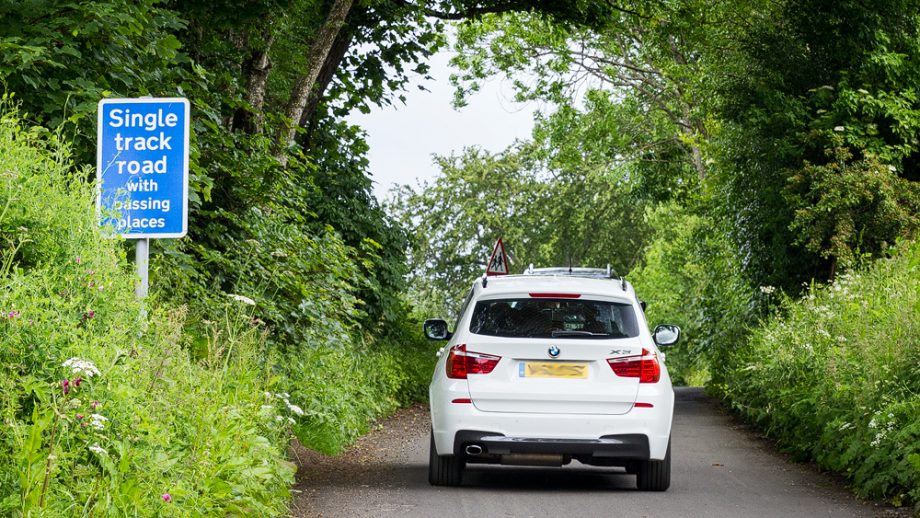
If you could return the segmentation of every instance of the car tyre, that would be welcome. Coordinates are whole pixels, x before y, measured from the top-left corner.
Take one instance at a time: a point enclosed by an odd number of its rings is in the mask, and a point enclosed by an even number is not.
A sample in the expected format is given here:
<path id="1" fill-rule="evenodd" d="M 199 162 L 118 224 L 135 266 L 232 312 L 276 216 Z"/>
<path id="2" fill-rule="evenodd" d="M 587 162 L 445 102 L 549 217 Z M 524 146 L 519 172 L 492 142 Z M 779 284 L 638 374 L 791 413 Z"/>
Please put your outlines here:
<path id="1" fill-rule="evenodd" d="M 461 457 L 454 455 L 441 456 L 437 454 L 433 434 L 432 432 L 430 443 L 429 466 L 429 484 L 437 486 L 458 486 L 461 484 L 462 476 L 465 466 L 465 462 Z"/>
<path id="2" fill-rule="evenodd" d="M 639 490 L 646 491 L 666 491 L 670 485 L 671 463 L 671 442 L 670 438 L 664 460 L 651 460 L 639 462 L 637 468 L 637 486 Z"/>

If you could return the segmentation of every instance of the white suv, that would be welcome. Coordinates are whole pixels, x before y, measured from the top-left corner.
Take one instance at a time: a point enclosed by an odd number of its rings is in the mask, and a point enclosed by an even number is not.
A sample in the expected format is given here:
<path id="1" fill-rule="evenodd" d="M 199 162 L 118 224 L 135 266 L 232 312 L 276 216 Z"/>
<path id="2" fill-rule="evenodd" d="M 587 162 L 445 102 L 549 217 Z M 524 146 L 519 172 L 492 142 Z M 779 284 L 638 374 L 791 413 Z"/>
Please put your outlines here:
<path id="1" fill-rule="evenodd" d="M 453 334 L 444 320 L 434 319 L 425 321 L 425 335 L 432 340 L 449 340 L 441 350 L 429 390 L 432 425 L 428 480 L 434 485 L 459 485 L 467 463 L 491 463 L 509 465 L 561 466 L 575 459 L 586 465 L 625 467 L 627 472 L 636 474 L 639 490 L 665 491 L 670 485 L 670 438 L 674 401 L 671 382 L 658 346 L 676 344 L 680 331 L 676 326 L 659 326 L 650 334 L 641 303 L 629 283 L 602 270 L 578 268 L 530 269 L 527 274 L 483 278 L 475 281 L 461 309 Z"/>

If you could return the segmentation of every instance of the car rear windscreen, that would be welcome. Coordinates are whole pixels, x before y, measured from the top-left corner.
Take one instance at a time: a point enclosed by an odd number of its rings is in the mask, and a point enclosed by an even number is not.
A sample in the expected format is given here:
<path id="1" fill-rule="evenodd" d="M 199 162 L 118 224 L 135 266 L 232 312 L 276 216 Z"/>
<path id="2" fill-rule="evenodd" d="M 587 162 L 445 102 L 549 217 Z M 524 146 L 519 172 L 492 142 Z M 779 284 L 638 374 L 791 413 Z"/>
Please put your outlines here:
<path id="1" fill-rule="evenodd" d="M 475 334 L 506 337 L 611 339 L 634 337 L 638 336 L 638 327 L 635 313 L 631 304 L 602 301 L 562 299 L 541 299 L 524 298 L 520 299 L 505 299 L 483 300 L 476 303 L 469 330 Z"/>

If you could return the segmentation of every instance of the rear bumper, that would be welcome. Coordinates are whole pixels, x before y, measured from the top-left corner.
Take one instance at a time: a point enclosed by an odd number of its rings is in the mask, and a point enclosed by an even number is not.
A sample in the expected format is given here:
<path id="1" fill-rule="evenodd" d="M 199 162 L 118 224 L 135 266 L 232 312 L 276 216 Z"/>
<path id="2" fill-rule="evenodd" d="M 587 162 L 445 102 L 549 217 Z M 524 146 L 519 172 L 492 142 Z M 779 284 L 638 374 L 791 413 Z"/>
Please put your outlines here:
<path id="1" fill-rule="evenodd" d="M 665 457 L 671 432 L 674 402 L 674 394 L 669 384 L 644 387 L 641 401 L 652 403 L 654 408 L 634 408 L 625 414 L 613 415 L 581 414 L 542 414 L 523 412 L 483 412 L 470 403 L 452 403 L 454 398 L 470 397 L 464 384 L 432 385 L 431 395 L 431 412 L 433 433 L 438 454 L 447 455 L 458 453 L 458 448 L 476 441 L 492 455 L 503 455 L 507 453 L 546 453 L 614 459 L 635 459 L 660 460 Z"/>
<path id="2" fill-rule="evenodd" d="M 462 455 L 467 445 L 475 444 L 483 447 L 483 455 L 536 454 L 557 454 L 586 457 L 614 459 L 645 460 L 650 459 L 649 442 L 647 435 L 637 434 L 608 435 L 595 439 L 567 439 L 508 437 L 495 432 L 464 430 L 460 430 L 455 434 L 453 451 L 455 455 Z"/>

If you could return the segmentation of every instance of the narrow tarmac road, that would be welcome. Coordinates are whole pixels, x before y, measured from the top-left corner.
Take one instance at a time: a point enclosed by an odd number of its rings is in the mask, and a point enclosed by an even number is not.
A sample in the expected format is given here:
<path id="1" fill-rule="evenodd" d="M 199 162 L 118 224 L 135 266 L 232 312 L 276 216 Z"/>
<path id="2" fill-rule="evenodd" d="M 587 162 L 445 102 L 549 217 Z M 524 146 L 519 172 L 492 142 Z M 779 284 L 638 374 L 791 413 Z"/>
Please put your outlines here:
<path id="1" fill-rule="evenodd" d="M 621 469 L 588 467 L 575 462 L 563 468 L 514 468 L 491 466 L 472 466 L 465 472 L 462 488 L 431 487 L 427 481 L 429 419 L 426 407 L 421 405 L 402 411 L 362 439 L 341 457 L 329 458 L 298 446 L 294 451 L 299 470 L 292 515 L 299 518 L 368 517 L 475 517 L 584 517 L 607 516 L 648 517 L 847 517 L 908 516 L 903 512 L 858 501 L 835 480 L 806 465 L 793 464 L 766 441 L 725 415 L 700 389 L 678 387 L 676 411 L 672 435 L 672 485 L 666 493 L 644 493 L 635 489 L 635 477 L 624 473 Z"/>

